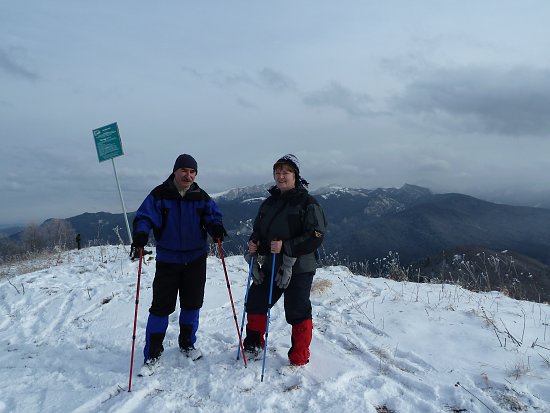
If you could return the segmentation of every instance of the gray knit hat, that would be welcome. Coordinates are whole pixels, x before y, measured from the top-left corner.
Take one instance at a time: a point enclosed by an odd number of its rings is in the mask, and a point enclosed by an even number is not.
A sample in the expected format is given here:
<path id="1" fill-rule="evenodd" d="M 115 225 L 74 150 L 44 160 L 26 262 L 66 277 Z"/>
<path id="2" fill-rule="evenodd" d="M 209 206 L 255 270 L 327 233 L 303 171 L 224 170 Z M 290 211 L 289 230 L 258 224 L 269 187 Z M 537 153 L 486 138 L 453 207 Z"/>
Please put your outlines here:
<path id="1" fill-rule="evenodd" d="M 273 170 L 280 166 L 285 164 L 289 166 L 294 169 L 296 177 L 296 182 L 297 186 L 301 185 L 307 188 L 309 184 L 307 180 L 306 180 L 300 176 L 300 163 L 298 159 L 295 155 L 291 154 L 286 154 L 277 160 L 273 166 Z"/>
<path id="2" fill-rule="evenodd" d="M 286 154 L 280 158 L 276 161 L 273 167 L 274 171 L 279 165 L 286 164 L 292 167 L 295 171 L 297 178 L 300 174 L 300 172 L 299 168 L 300 164 L 298 159 L 295 155 L 291 154 Z"/>

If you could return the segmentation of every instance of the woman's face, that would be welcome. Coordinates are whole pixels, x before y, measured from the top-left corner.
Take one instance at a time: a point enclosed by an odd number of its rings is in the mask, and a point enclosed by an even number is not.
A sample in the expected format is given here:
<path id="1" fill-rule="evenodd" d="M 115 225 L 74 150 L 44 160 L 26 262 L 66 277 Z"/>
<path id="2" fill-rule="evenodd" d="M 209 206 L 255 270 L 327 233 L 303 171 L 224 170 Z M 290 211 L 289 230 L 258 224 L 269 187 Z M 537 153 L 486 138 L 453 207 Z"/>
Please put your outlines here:
<path id="1" fill-rule="evenodd" d="M 282 193 L 295 188 L 296 181 L 296 177 L 294 171 L 290 166 L 284 164 L 277 167 L 274 171 L 274 179 L 276 185 Z"/>

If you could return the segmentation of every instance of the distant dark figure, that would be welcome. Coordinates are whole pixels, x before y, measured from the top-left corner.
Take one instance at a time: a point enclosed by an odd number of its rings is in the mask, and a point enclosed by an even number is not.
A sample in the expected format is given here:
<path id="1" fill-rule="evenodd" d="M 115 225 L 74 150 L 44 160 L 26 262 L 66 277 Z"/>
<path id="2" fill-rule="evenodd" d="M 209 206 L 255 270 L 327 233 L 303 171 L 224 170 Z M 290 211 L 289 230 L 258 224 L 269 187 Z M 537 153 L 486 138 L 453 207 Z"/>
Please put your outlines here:
<path id="1" fill-rule="evenodd" d="M 76 235 L 76 237 L 77 249 L 80 250 L 81 248 L 81 237 L 80 233 Z"/>

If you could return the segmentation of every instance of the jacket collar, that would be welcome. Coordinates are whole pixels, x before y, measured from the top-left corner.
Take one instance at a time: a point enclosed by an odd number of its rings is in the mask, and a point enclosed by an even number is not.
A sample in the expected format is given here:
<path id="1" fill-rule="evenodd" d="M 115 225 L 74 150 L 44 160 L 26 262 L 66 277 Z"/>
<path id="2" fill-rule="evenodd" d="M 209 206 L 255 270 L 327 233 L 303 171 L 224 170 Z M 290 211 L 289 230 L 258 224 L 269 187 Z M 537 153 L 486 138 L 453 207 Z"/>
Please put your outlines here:
<path id="1" fill-rule="evenodd" d="M 164 182 L 165 186 L 166 184 L 170 190 L 173 190 L 179 193 L 177 188 L 173 181 L 174 179 L 174 174 L 172 173 Z M 186 192 L 186 195 L 195 192 L 200 191 L 200 189 L 199 185 L 195 182 L 193 182 L 193 183 Z"/>
<path id="2" fill-rule="evenodd" d="M 290 197 L 300 193 L 308 193 L 307 189 L 300 183 L 298 186 L 293 189 L 291 189 L 284 193 L 282 193 L 276 185 L 272 186 L 268 191 L 272 196 L 280 197 L 281 196 Z"/>

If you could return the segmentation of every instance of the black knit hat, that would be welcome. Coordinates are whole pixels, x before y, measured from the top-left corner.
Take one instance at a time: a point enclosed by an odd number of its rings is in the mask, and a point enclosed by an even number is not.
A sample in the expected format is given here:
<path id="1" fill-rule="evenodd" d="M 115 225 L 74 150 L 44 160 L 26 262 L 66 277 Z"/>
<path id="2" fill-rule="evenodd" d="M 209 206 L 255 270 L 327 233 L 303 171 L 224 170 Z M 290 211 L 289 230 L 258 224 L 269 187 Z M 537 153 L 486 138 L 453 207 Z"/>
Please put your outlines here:
<path id="1" fill-rule="evenodd" d="M 296 156 L 292 154 L 287 154 L 282 157 L 278 159 L 275 163 L 273 167 L 274 171 L 279 165 L 286 164 L 292 167 L 295 171 L 296 176 L 299 177 L 300 173 L 300 172 L 299 168 L 300 164 Z"/>
<path id="2" fill-rule="evenodd" d="M 179 155 L 175 162 L 173 169 L 174 173 L 177 169 L 184 168 L 189 168 L 195 170 L 197 173 L 197 162 L 192 156 L 188 154 L 182 154 L 180 155 Z"/>

